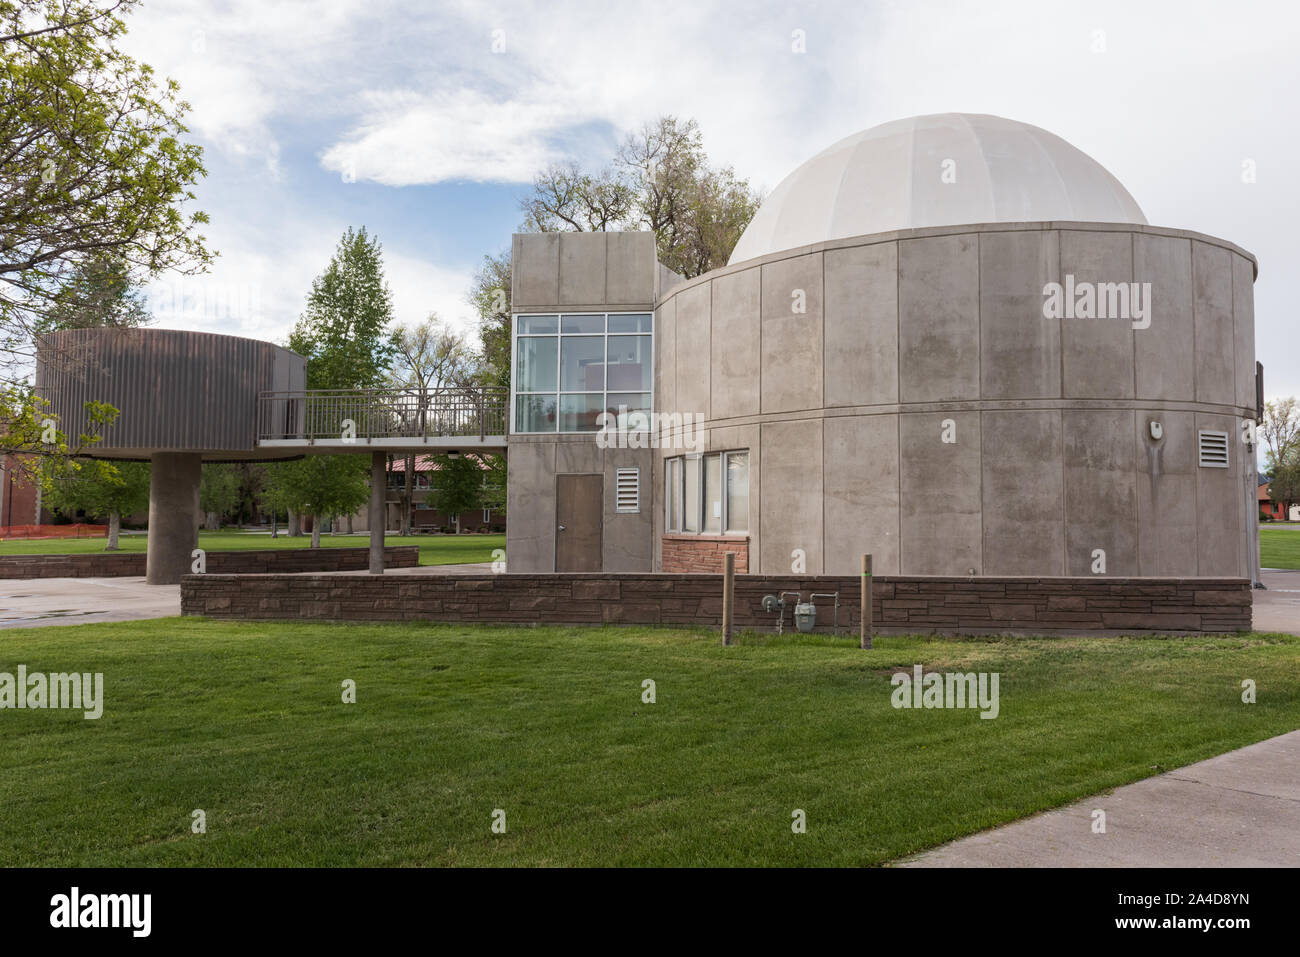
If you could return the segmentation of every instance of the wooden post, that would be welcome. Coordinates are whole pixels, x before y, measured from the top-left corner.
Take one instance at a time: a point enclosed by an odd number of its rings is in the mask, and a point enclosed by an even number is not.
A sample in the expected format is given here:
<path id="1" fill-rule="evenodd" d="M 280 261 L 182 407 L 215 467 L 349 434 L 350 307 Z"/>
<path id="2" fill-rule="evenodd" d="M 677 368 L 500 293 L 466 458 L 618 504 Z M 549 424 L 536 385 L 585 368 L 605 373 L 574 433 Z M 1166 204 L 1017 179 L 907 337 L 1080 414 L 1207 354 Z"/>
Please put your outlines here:
<path id="1" fill-rule="evenodd" d="M 727 552 L 724 557 L 724 570 L 722 616 L 722 634 L 724 646 L 731 645 L 734 608 L 734 577 L 735 553 Z"/>
<path id="2" fill-rule="evenodd" d="M 862 573 L 860 603 L 860 648 L 865 649 L 872 649 L 872 556 L 865 553 L 862 557 Z"/>

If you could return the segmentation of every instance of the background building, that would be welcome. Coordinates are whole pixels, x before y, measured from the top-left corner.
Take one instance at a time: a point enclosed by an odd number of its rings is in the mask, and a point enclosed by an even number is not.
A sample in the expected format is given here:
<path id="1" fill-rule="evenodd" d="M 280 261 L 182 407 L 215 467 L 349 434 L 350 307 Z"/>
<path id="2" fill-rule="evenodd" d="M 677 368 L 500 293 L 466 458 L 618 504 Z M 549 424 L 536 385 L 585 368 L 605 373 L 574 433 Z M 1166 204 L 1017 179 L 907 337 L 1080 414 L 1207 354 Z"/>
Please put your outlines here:
<path id="1" fill-rule="evenodd" d="M 800 166 L 771 193 L 741 239 L 728 266 L 684 282 L 656 264 L 650 234 L 547 234 L 514 237 L 515 364 L 510 428 L 510 570 L 689 570 L 718 566 L 728 550 L 751 572 L 855 573 L 865 551 L 884 574 L 1258 576 L 1254 422 L 1258 416 L 1252 286 L 1258 268 L 1251 254 L 1216 237 L 1150 225 L 1122 185 L 1094 160 L 1044 130 L 995 117 L 947 114 L 897 121 L 847 138 Z M 601 449 L 595 415 L 621 406 L 703 419 L 696 446 L 686 430 L 671 431 L 655 449 Z M 653 344 L 648 395 L 642 379 L 647 359 L 623 350 L 630 322 Z M 1050 283 L 1070 299 L 1069 317 L 1044 318 Z"/>

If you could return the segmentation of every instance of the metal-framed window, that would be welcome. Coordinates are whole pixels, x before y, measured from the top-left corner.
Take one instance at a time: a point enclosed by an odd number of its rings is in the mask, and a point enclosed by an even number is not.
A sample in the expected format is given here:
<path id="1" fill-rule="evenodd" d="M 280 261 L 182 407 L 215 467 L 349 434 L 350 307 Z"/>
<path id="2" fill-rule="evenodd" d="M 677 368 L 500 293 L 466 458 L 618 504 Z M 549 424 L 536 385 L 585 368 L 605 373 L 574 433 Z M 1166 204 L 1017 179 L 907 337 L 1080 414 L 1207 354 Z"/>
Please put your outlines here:
<path id="1" fill-rule="evenodd" d="M 618 430 L 649 431 L 654 404 L 654 347 L 653 312 L 621 312 L 617 313 L 569 313 L 517 314 L 512 319 L 511 433 L 578 433 L 599 431 L 602 412 L 611 415 Z"/>
<path id="2" fill-rule="evenodd" d="M 665 460 L 665 530 L 674 533 L 711 535 L 748 533 L 749 505 L 749 450 L 731 450 L 671 457 Z"/>

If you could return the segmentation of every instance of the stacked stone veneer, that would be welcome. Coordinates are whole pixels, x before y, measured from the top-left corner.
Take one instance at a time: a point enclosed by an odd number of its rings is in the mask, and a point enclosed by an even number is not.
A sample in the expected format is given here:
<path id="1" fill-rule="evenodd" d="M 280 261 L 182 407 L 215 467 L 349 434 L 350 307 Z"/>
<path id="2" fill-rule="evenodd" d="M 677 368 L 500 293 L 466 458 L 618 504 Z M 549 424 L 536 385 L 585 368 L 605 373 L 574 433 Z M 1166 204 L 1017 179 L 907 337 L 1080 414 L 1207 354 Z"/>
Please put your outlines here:
<path id="1" fill-rule="evenodd" d="M 207 574 L 182 580 L 182 614 L 233 619 L 316 619 L 350 621 L 425 621 L 539 624 L 603 624 L 719 625 L 722 603 L 720 576 L 697 574 L 573 574 L 373 577 L 249 576 Z M 1225 578 L 1155 579 L 890 577 L 874 579 L 873 619 L 880 630 L 922 632 L 1238 631 L 1251 629 L 1251 593 L 1249 580 Z M 840 593 L 840 627 L 858 628 L 859 580 L 855 577 L 741 575 L 735 579 L 735 625 L 739 628 L 772 629 L 777 618 L 760 607 L 763 595 L 784 591 Z M 832 601 L 818 599 L 819 631 L 831 624 Z M 793 628 L 788 606 L 786 628 Z"/>
<path id="2" fill-rule="evenodd" d="M 324 548 L 315 549 L 304 548 L 207 552 L 205 561 L 208 574 L 267 574 L 366 570 L 368 566 L 368 548 Z M 0 556 L 0 578 L 13 579 L 111 577 L 144 576 L 146 569 L 146 553 L 96 553 L 90 554 Z M 419 560 L 419 546 L 396 546 L 385 548 L 385 568 L 415 567 Z"/>

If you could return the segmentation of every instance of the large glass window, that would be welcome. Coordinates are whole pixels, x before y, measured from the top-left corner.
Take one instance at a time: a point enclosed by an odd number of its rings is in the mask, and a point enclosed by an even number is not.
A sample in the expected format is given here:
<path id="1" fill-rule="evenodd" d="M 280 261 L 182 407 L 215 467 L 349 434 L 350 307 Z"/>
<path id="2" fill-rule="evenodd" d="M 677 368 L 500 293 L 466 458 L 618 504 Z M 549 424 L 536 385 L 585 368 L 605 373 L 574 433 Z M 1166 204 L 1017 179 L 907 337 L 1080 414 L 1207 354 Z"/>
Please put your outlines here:
<path id="1" fill-rule="evenodd" d="M 714 534 L 730 533 L 743 534 L 748 532 L 749 490 L 748 454 L 746 449 L 669 458 L 665 463 L 665 529 L 670 532 Z"/>
<path id="2" fill-rule="evenodd" d="M 516 432 L 597 432 L 601 413 L 610 413 L 609 426 L 628 431 L 649 431 L 653 406 L 653 317 L 651 313 L 598 314 L 524 315 L 516 316 L 516 360 L 514 374 L 514 428 Z"/>

